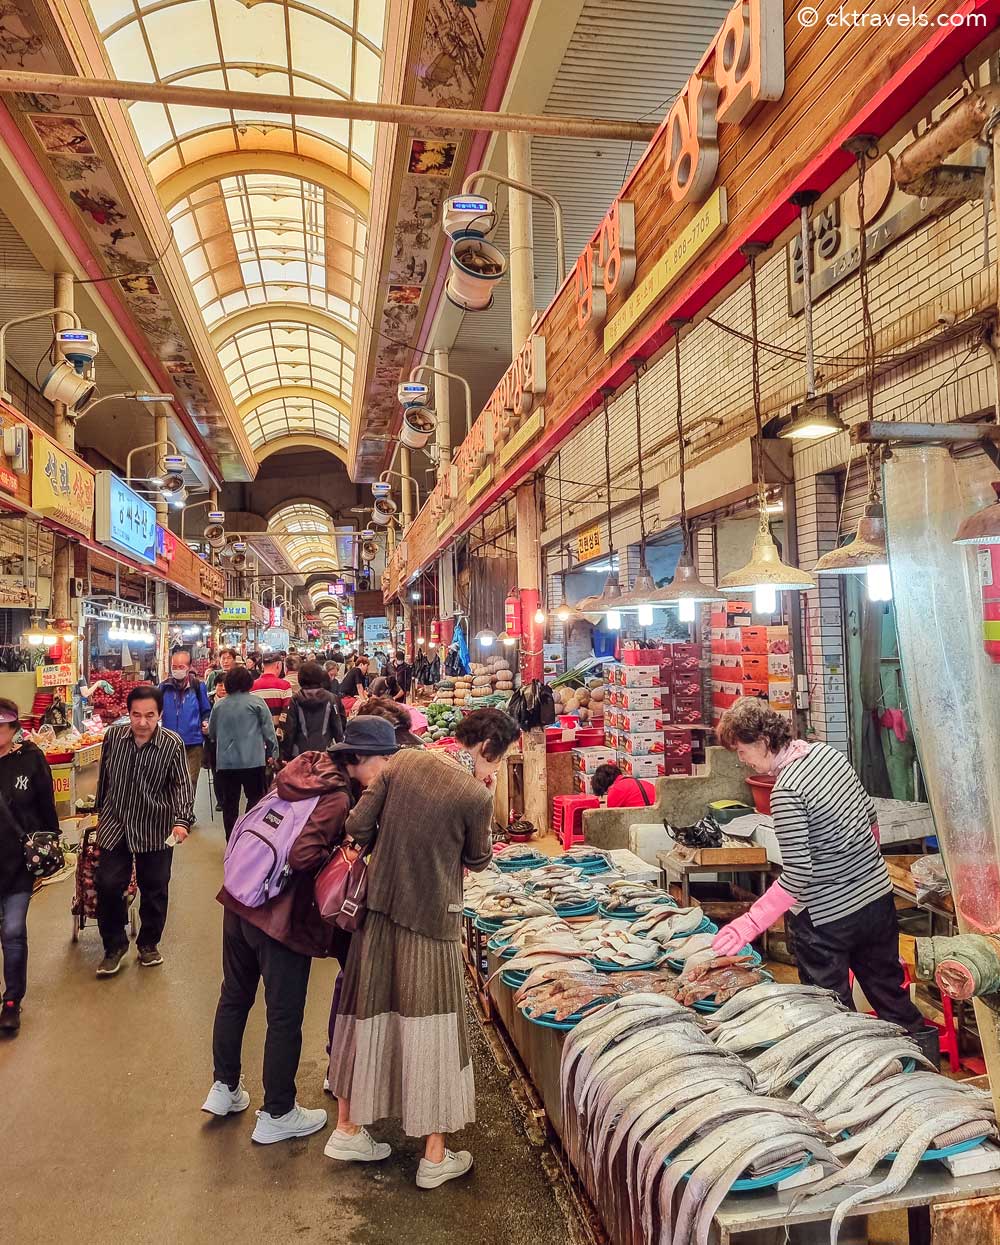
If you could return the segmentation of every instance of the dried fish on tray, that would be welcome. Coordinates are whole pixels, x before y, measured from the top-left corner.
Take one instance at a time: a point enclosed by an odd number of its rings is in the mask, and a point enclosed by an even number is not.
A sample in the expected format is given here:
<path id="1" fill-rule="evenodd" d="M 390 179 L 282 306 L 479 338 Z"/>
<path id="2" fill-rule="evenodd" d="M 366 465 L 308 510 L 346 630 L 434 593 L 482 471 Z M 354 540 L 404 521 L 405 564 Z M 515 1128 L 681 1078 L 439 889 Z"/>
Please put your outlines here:
<path id="1" fill-rule="evenodd" d="M 726 1002 L 740 991 L 757 985 L 771 977 L 750 957 L 736 955 L 718 957 L 698 963 L 686 974 L 678 978 L 670 992 L 671 996 L 686 1006 L 692 1007 L 702 1005 L 701 1009 L 713 1008 Z"/>
<path id="2" fill-rule="evenodd" d="M 677 939 L 696 934 L 717 932 L 717 928 L 705 915 L 700 907 L 683 908 L 675 907 L 658 906 L 632 924 L 632 934 L 642 937 L 650 937 L 666 945 Z"/>
<path id="3" fill-rule="evenodd" d="M 666 907 L 676 911 L 677 905 L 673 898 L 654 884 L 646 882 L 633 882 L 625 879 L 611 881 L 607 883 L 608 896 L 601 904 L 600 911 L 602 916 L 620 920 L 631 921 L 648 914 L 657 908 Z"/>
<path id="4" fill-rule="evenodd" d="M 625 1242 L 705 1243 L 716 1208 L 744 1172 L 774 1181 L 790 1165 L 818 1159 L 837 1165 L 824 1126 L 801 1105 L 755 1096 L 753 1074 L 742 1060 L 717 1049 L 687 1010 L 671 1000 L 647 993 L 630 994 L 589 1013 L 567 1034 L 561 1061 L 564 1137 L 568 1152 L 601 1208 L 611 1238 Z"/>
<path id="5" fill-rule="evenodd" d="M 614 974 L 572 971 L 555 967 L 551 972 L 534 975 L 515 992 L 515 999 L 526 1018 L 538 1022 L 575 1023 L 590 1009 L 628 994 L 640 992 L 663 994 L 674 978 L 669 974 L 644 972 L 626 972 Z"/>
<path id="6" fill-rule="evenodd" d="M 738 997 L 747 1001 L 742 1010 L 733 1015 L 732 1010 L 735 1005 L 731 999 L 705 1020 L 712 1032 L 713 1041 L 722 1049 L 734 1053 L 746 1053 L 768 1047 L 815 1021 L 844 1010 L 835 994 L 817 988 L 789 983 L 774 983 L 750 987 Z"/>

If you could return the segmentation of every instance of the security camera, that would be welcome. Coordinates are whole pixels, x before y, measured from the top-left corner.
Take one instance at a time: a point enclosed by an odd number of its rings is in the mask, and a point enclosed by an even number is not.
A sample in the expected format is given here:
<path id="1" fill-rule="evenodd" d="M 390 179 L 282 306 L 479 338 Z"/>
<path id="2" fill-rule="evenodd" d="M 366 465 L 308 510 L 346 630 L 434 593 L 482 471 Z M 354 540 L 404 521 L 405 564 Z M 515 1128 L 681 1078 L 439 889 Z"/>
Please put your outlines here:
<path id="1" fill-rule="evenodd" d="M 81 414 L 95 396 L 96 388 L 92 380 L 78 374 L 71 363 L 64 359 L 58 362 L 47 375 L 42 386 L 43 396 L 50 401 L 63 403 L 73 414 Z"/>
<path id="2" fill-rule="evenodd" d="M 56 353 L 69 362 L 78 374 L 82 374 L 98 355 L 99 349 L 97 335 L 92 331 L 81 329 L 68 329 L 55 332 L 54 343 Z"/>

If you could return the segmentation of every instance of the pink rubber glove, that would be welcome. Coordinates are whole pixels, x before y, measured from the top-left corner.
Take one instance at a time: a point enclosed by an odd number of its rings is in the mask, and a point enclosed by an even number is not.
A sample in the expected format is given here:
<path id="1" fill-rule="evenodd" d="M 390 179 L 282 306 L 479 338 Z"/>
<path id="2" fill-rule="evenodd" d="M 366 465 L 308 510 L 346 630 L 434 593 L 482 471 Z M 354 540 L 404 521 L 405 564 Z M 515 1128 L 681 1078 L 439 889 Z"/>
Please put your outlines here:
<path id="1" fill-rule="evenodd" d="M 711 948 L 719 955 L 734 955 L 759 936 L 798 901 L 776 881 L 746 913 L 727 924 L 716 936 Z"/>
<path id="2" fill-rule="evenodd" d="M 880 845 L 880 828 L 877 822 L 872 824 L 871 831 L 876 842 L 876 843 Z"/>

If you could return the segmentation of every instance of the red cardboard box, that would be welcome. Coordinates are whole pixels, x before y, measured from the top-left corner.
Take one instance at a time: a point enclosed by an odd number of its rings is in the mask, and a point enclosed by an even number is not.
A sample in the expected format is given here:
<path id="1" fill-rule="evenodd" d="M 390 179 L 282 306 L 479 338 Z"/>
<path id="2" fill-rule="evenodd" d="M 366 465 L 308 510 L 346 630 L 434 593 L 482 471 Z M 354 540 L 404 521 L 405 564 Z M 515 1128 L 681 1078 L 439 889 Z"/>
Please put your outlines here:
<path id="1" fill-rule="evenodd" d="M 760 626 L 747 626 L 741 628 L 741 641 L 742 647 L 741 651 L 745 654 L 766 654 L 768 650 L 768 628 Z"/>
<path id="2" fill-rule="evenodd" d="M 692 751 L 691 739 L 674 741 L 671 737 L 665 737 L 664 756 L 665 762 L 690 759 Z"/>
<path id="3" fill-rule="evenodd" d="M 743 684 L 742 689 L 742 696 L 749 698 L 758 698 L 764 700 L 768 700 L 768 683 L 766 682 L 748 682 Z"/>
<path id="4" fill-rule="evenodd" d="M 631 667 L 660 666 L 660 649 L 625 649 L 622 654 L 622 660 L 625 665 Z"/>
<path id="5" fill-rule="evenodd" d="M 699 671 L 699 675 L 676 675 L 673 684 L 673 693 L 674 699 L 700 697 L 702 689 L 702 682 Z"/>
<path id="6" fill-rule="evenodd" d="M 665 760 L 663 764 L 662 769 L 664 776 L 672 777 L 679 776 L 690 776 L 693 771 L 693 764 L 690 758 L 677 760 Z"/>
<path id="7" fill-rule="evenodd" d="M 769 660 L 767 654 L 757 653 L 747 653 L 742 656 L 743 683 L 752 682 L 767 682 Z"/>
<path id="8" fill-rule="evenodd" d="M 791 649 L 789 628 L 785 626 L 773 626 L 767 628 L 768 644 L 768 652 L 774 654 L 790 654 Z"/>
<path id="9" fill-rule="evenodd" d="M 639 733 L 631 733 L 621 732 L 620 737 L 620 750 L 629 755 L 637 756 L 662 754 L 664 750 L 664 736 L 662 731 Z"/>
<path id="10" fill-rule="evenodd" d="M 673 712 L 674 723 L 679 726 L 702 722 L 703 716 L 703 709 L 701 697 L 696 700 L 675 700 Z"/>
<path id="11" fill-rule="evenodd" d="M 624 754 L 619 757 L 618 764 L 624 774 L 630 777 L 645 779 L 654 779 L 664 774 L 664 763 L 662 757 L 654 755 L 642 756 Z"/>
<path id="12" fill-rule="evenodd" d="M 660 710 L 664 699 L 662 688 L 624 688 L 616 691 L 615 696 L 615 704 L 623 710 L 631 712 L 654 711 Z"/>

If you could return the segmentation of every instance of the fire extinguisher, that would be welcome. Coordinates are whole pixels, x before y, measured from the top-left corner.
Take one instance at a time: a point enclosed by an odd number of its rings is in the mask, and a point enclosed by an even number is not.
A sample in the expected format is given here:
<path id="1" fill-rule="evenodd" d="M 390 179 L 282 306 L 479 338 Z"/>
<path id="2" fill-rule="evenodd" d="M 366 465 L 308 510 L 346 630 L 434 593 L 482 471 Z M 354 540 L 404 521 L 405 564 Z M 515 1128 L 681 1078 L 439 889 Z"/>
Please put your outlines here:
<path id="1" fill-rule="evenodd" d="M 977 554 L 983 604 L 983 630 L 984 648 L 993 663 L 1000 663 L 1000 544 L 978 545 Z"/>
<path id="2" fill-rule="evenodd" d="M 430 634 L 430 641 L 436 645 L 440 643 L 441 636 L 440 621 L 436 619 L 431 621 Z"/>
<path id="3" fill-rule="evenodd" d="M 509 593 L 504 603 L 505 631 L 507 635 L 520 639 L 522 635 L 522 623 L 520 597 L 517 589 L 513 588 Z"/>

